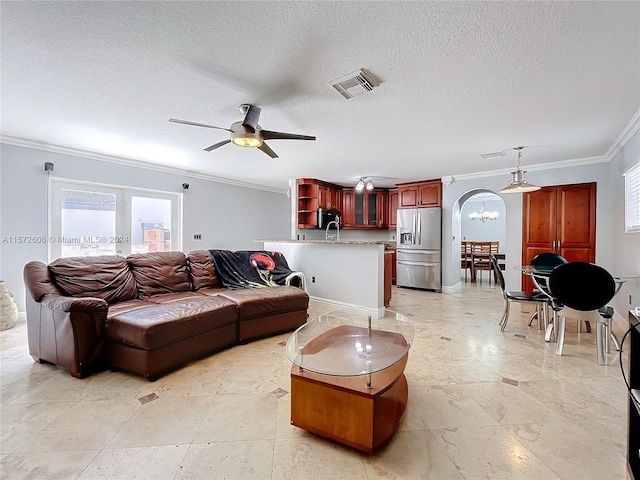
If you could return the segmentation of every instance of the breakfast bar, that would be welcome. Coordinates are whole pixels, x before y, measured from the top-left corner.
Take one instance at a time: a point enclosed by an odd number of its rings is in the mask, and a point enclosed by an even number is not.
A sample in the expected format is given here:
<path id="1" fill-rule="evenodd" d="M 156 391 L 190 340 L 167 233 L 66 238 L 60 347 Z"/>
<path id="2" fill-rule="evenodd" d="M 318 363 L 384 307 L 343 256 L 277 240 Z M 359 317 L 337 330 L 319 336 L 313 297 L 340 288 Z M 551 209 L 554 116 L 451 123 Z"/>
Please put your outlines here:
<path id="1" fill-rule="evenodd" d="M 312 298 L 347 306 L 360 306 L 384 311 L 385 305 L 385 273 L 388 286 L 386 290 L 390 297 L 391 249 L 395 247 L 395 242 L 340 240 L 335 241 L 317 240 L 256 240 L 263 243 L 265 250 L 283 252 L 292 270 L 299 271 L 305 275 L 308 294 Z"/>

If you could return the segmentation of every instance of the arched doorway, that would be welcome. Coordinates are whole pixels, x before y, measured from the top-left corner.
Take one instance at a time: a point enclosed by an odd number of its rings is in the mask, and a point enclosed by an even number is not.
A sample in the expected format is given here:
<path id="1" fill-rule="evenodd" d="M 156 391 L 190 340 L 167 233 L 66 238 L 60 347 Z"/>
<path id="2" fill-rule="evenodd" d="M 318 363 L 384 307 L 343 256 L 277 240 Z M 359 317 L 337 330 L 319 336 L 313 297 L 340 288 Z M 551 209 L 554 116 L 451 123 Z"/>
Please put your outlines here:
<path id="1" fill-rule="evenodd" d="M 460 280 L 463 285 L 471 281 L 471 276 L 469 271 L 464 272 L 469 263 L 463 261 L 462 246 L 464 242 L 498 242 L 498 252 L 504 252 L 506 248 L 506 207 L 503 199 L 493 191 L 481 188 L 472 190 L 464 194 L 459 198 L 454 206 L 453 224 L 454 237 L 459 240 L 455 246 L 460 267 Z M 489 285 L 488 276 L 483 279 L 479 277 L 483 285 Z"/>

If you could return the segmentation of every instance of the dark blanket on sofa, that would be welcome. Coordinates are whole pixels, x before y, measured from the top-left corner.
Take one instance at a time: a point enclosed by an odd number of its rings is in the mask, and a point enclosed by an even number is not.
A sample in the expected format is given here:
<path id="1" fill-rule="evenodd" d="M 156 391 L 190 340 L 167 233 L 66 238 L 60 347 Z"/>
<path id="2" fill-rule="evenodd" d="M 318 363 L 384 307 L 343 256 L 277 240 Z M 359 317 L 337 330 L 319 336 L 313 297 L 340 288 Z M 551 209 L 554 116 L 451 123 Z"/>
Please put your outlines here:
<path id="1" fill-rule="evenodd" d="M 217 274 L 220 278 L 224 286 L 232 290 L 241 289 L 285 285 L 286 279 L 290 274 L 294 273 L 289 267 L 283 254 L 279 252 L 255 251 L 210 250 Z"/>

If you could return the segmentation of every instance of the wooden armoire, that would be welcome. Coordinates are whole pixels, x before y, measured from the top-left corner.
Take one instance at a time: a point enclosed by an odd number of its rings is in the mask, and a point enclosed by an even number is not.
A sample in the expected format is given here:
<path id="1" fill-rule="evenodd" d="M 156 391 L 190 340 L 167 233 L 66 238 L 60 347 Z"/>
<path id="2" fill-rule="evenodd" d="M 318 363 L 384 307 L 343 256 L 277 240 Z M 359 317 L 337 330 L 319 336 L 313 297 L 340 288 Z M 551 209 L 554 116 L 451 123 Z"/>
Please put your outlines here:
<path id="1" fill-rule="evenodd" d="M 561 185 L 544 187 L 537 191 L 523 194 L 523 205 L 522 264 L 527 265 L 537 254 L 545 252 L 556 252 L 570 261 L 595 262 L 596 221 L 596 183 L 583 183 L 581 184 Z M 533 285 L 529 277 L 523 276 L 523 290 L 532 291 Z"/>

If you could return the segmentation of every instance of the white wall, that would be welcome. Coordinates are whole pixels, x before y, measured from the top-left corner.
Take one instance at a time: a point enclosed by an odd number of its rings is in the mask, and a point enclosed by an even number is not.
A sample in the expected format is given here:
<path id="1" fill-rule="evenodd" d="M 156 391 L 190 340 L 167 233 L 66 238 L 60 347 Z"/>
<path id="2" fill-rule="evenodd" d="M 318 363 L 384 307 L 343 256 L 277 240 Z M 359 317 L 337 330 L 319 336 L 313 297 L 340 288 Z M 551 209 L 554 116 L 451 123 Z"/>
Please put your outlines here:
<path id="1" fill-rule="evenodd" d="M 183 197 L 183 251 L 218 248 L 227 249 L 261 249 L 262 245 L 253 240 L 268 238 L 289 238 L 290 201 L 285 194 L 254 189 L 196 178 L 187 174 L 175 174 L 6 144 L 0 144 L 0 231 L 3 238 L 11 236 L 47 236 L 47 176 L 44 170 L 44 161 L 54 162 L 54 176 L 64 178 L 182 193 L 182 182 L 191 184 Z M 24 310 L 24 289 L 22 274 L 24 264 L 35 259 L 47 263 L 47 244 L 17 244 L 0 242 L 0 276 L 14 295 L 20 310 Z M 193 233 L 202 233 L 202 241 L 193 240 Z"/>
<path id="2" fill-rule="evenodd" d="M 640 131 L 638 131 L 616 155 L 609 166 L 609 174 L 611 201 L 609 216 L 611 222 L 609 231 L 612 248 L 610 262 L 611 271 L 614 275 L 629 276 L 640 276 L 640 233 L 624 233 L 624 183 L 623 172 L 640 160 Z M 626 319 L 628 310 L 636 306 L 640 306 L 640 279 L 633 279 L 626 282 L 612 302 L 614 309 Z"/>

